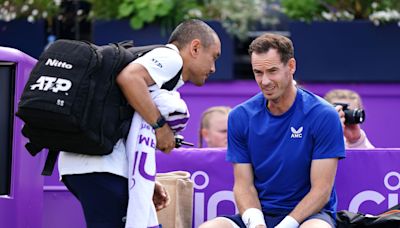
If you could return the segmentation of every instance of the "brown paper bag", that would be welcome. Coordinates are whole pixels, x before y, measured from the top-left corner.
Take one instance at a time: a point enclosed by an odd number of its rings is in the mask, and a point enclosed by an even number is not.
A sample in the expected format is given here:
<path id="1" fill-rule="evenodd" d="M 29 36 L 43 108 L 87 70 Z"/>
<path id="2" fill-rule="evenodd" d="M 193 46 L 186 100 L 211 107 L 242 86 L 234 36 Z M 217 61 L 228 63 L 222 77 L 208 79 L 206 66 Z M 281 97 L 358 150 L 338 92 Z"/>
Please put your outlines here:
<path id="1" fill-rule="evenodd" d="M 193 183 L 190 178 L 190 173 L 185 171 L 174 171 L 172 172 L 164 173 L 160 173 L 156 175 L 156 181 L 159 181 L 165 187 L 169 194 L 170 200 L 170 204 L 165 208 L 157 212 L 158 219 L 163 228 L 188 228 L 192 227 L 193 198 Z"/>

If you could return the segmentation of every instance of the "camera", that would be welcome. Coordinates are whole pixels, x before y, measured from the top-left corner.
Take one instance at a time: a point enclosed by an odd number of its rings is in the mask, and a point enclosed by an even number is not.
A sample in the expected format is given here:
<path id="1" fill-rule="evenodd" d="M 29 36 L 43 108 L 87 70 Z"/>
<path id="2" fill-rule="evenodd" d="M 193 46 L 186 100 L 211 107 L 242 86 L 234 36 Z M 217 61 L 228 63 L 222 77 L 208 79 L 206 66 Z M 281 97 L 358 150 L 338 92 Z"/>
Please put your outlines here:
<path id="1" fill-rule="evenodd" d="M 349 125 L 354 124 L 359 124 L 364 122 L 365 120 L 365 111 L 362 109 L 349 109 L 348 106 L 350 106 L 346 103 L 334 103 L 334 106 L 340 105 L 343 107 L 343 111 L 345 114 L 345 124 Z"/>

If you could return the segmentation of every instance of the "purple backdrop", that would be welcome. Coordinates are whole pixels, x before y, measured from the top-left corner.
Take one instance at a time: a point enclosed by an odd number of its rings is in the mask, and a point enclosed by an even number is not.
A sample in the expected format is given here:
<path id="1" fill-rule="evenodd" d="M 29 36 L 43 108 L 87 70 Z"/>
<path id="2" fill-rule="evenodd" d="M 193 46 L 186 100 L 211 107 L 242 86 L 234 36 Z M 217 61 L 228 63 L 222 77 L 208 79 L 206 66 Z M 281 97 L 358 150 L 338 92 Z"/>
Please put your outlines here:
<path id="1" fill-rule="evenodd" d="M 362 97 L 364 106 L 366 113 L 366 121 L 362 124 L 362 128 L 366 131 L 369 139 L 376 147 L 385 148 L 393 148 L 400 147 L 400 142 L 397 135 L 400 128 L 400 123 L 397 119 L 400 113 L 400 84 L 320 84 L 304 84 L 303 87 L 318 95 L 323 96 L 328 90 L 338 88 L 351 89 L 357 91 Z M 234 107 L 259 92 L 257 84 L 252 80 L 246 81 L 208 82 L 204 87 L 197 87 L 191 84 L 184 85 L 179 91 L 187 103 L 191 116 L 187 127 L 182 133 L 187 141 L 193 142 L 197 145 L 200 116 L 202 112 L 211 106 L 218 105 L 226 105 Z"/>
<path id="2" fill-rule="evenodd" d="M 13 118 L 14 122 L 12 123 L 13 129 L 11 177 L 11 190 L 10 195 L 4 196 L 0 196 L 0 227 L 11 227 L 15 228 L 30 227 L 42 227 L 43 191 L 42 192 L 43 181 L 43 177 L 39 175 L 43 160 L 41 156 L 31 157 L 24 147 L 26 140 L 20 133 L 22 126 L 22 121 L 17 118 Z M 0 61 L 16 63 L 15 77 L 12 77 L 16 82 L 14 94 L 15 98 L 14 102 L 14 112 L 16 112 L 18 101 L 30 72 L 36 62 L 35 59 L 15 49 L 3 47 L 0 47 Z"/>
<path id="3" fill-rule="evenodd" d="M 400 142 L 397 138 L 398 134 L 396 130 L 400 128 L 400 123 L 396 119 L 400 112 L 400 84 L 305 84 L 304 87 L 321 96 L 326 93 L 329 89 L 338 88 L 346 88 L 355 90 L 361 94 L 366 111 L 367 117 L 366 121 L 362 126 L 366 131 L 371 142 L 377 147 L 392 148 L 400 147 Z M 194 142 L 197 146 L 199 123 L 201 113 L 210 106 L 219 105 L 225 105 L 234 106 L 244 101 L 258 92 L 259 90 L 255 82 L 251 80 L 249 81 L 211 82 L 202 87 L 197 87 L 191 84 L 187 84 L 180 89 L 181 95 L 186 101 L 190 111 L 191 117 L 187 127 L 183 133 L 186 141 Z M 64 228 L 71 227 L 85 227 L 82 217 L 82 211 L 78 203 L 58 180 L 58 173 L 56 170 L 52 177 L 45 177 L 44 196 L 43 227 L 52 227 L 61 221 L 65 224 Z M 222 155 L 210 155 L 198 160 L 192 157 L 186 161 L 176 160 L 171 157 L 165 161 L 171 169 L 181 169 L 182 163 L 195 167 L 201 162 L 192 162 L 195 161 L 203 161 L 208 164 L 213 164 L 214 160 L 223 160 L 223 158 L 214 157 Z M 195 203 L 201 201 L 208 202 L 210 197 L 209 193 L 196 192 L 196 196 Z M 222 163 L 217 165 L 207 165 L 208 169 L 216 169 L 220 170 L 231 169 L 229 163 Z M 213 190 L 213 192 L 223 191 L 213 197 L 232 197 L 226 192 L 231 188 L 231 184 L 222 188 L 222 190 Z M 375 205 L 376 211 L 381 211 L 387 202 L 382 203 L 377 206 L 371 200 L 362 204 L 361 208 L 370 204 Z M 210 213 L 206 212 L 208 206 L 204 204 L 204 213 L 197 216 L 198 221 L 213 215 L 215 211 Z M 218 203 L 218 207 L 224 207 L 228 208 L 232 211 L 233 207 L 229 199 Z M 342 198 L 353 197 L 353 195 L 346 195 L 346 189 L 341 189 L 338 185 L 338 190 L 343 191 Z M 209 182 L 211 183 L 221 177 L 209 176 Z M 344 167 L 353 155 L 349 155 L 349 159 L 344 160 L 340 165 Z M 201 180 L 203 173 L 197 173 L 198 182 Z M 342 203 L 348 204 L 348 201 L 344 202 L 340 201 L 339 204 L 340 208 L 344 208 Z M 384 175 L 379 180 L 382 187 Z M 394 163 L 395 159 L 387 159 L 388 162 Z M 381 194 L 388 198 L 388 191 Z M 364 170 L 366 166 L 360 165 L 359 169 Z M 211 171 L 217 175 L 224 175 L 222 173 Z M 194 210 L 201 213 L 201 207 Z M 342 179 L 347 175 L 340 174 Z M 368 154 L 368 152 L 361 152 L 360 154 Z M 398 153 L 395 158 L 400 159 Z M 165 168 L 162 164 L 160 170 Z M 371 165 L 374 169 L 377 165 Z M 213 188 L 211 184 L 207 188 Z M 366 159 L 371 159 L 368 155 Z M 58 205 L 62 202 L 62 207 Z M 338 173 L 342 172 L 341 168 Z M 376 158 L 374 157 L 371 162 Z"/>
<path id="4" fill-rule="evenodd" d="M 347 158 L 340 161 L 335 182 L 339 199 L 338 210 L 344 210 L 359 211 L 364 213 L 379 214 L 394 205 L 399 203 L 400 185 L 400 169 L 398 165 L 400 158 L 400 149 L 375 149 L 373 150 L 353 150 L 347 151 Z M 225 161 L 226 150 L 222 149 L 178 149 L 167 155 L 161 152 L 157 152 L 157 173 L 166 172 L 176 170 L 184 170 L 190 172 L 194 183 L 193 212 L 193 227 L 196 227 L 205 220 L 213 218 L 218 215 L 236 213 L 232 192 L 233 180 L 232 165 Z M 78 203 L 64 187 L 58 186 L 45 186 L 43 221 L 43 227 L 76 228 L 85 227 L 81 208 Z"/>

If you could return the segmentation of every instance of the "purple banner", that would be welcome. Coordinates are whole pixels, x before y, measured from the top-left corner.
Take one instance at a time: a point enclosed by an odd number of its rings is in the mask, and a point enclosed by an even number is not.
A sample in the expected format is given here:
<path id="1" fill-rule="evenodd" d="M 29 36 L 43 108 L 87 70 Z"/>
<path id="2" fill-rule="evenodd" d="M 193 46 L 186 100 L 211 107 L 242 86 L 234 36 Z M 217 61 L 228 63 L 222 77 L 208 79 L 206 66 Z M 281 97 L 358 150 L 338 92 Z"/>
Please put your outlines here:
<path id="1" fill-rule="evenodd" d="M 231 163 L 225 161 L 225 149 L 211 149 L 181 149 L 173 151 L 171 154 L 167 155 L 159 151 L 158 151 L 156 156 L 157 169 L 157 173 L 166 172 L 176 170 L 183 170 L 191 173 L 191 178 L 194 183 L 193 210 L 193 227 L 197 227 L 202 223 L 219 215 L 236 213 L 232 189 L 233 189 L 233 169 Z"/>
<path id="2" fill-rule="evenodd" d="M 399 203 L 400 185 L 400 149 L 376 149 L 372 150 L 355 150 L 347 151 L 347 158 L 340 161 L 336 179 L 336 187 L 339 200 L 338 210 L 342 210 L 359 211 L 363 213 L 378 214 Z M 233 171 L 231 163 L 225 161 L 226 150 L 222 149 L 181 149 L 173 151 L 169 156 L 158 151 L 157 158 L 157 172 L 159 173 L 177 170 L 183 170 L 191 173 L 191 178 L 194 183 L 194 206 L 193 227 L 196 227 L 204 221 L 215 217 L 219 215 L 236 213 L 232 191 L 233 185 Z"/>
<path id="3" fill-rule="evenodd" d="M 347 151 L 347 158 L 339 162 L 339 166 L 336 178 L 336 186 L 339 199 L 338 210 L 343 209 L 355 212 L 359 212 L 372 214 L 379 214 L 399 203 L 400 185 L 400 149 L 376 149 L 372 150 L 357 150 Z"/>

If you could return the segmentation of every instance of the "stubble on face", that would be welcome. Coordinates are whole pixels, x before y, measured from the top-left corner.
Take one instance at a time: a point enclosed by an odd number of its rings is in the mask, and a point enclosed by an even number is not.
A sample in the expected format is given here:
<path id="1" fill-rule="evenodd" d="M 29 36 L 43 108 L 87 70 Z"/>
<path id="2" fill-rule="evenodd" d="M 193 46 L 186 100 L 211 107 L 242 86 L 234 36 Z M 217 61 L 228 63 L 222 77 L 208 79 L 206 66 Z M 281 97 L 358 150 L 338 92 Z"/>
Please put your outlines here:
<path id="1" fill-rule="evenodd" d="M 268 52 L 259 54 L 253 52 L 251 58 L 255 78 L 264 96 L 268 101 L 268 106 L 278 107 L 279 110 L 285 110 L 287 105 L 292 103 L 293 97 L 293 92 L 296 90 L 293 85 L 293 78 L 290 63 L 285 64 L 281 62 L 280 56 L 278 52 L 274 49 L 270 49 Z"/>
<path id="2" fill-rule="evenodd" d="M 215 65 L 217 60 L 221 54 L 221 44 L 218 36 L 217 35 L 213 35 L 214 41 L 215 42 L 208 47 L 206 47 L 202 46 L 201 51 L 201 52 L 198 57 L 198 61 L 201 61 L 194 64 L 196 68 L 195 72 L 193 72 L 192 83 L 198 86 L 200 86 L 204 85 L 206 81 L 210 76 L 212 74 L 216 71 Z"/>
<path id="3" fill-rule="evenodd" d="M 284 78 L 283 72 L 284 68 L 284 64 L 281 61 L 279 55 L 275 49 L 271 49 L 267 52 L 263 53 L 253 53 L 251 57 L 252 65 L 255 78 L 259 86 L 265 97 L 269 100 L 276 99 L 279 95 L 282 85 Z"/>

